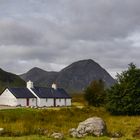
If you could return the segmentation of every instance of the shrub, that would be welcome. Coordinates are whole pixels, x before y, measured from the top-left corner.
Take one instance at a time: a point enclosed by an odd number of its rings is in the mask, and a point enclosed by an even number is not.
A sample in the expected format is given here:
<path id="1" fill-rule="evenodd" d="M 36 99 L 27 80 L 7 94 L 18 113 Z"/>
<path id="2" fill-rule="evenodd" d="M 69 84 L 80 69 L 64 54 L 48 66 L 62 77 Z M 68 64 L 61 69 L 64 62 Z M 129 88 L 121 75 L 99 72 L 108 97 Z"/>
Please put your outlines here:
<path id="1" fill-rule="evenodd" d="M 88 104 L 93 106 L 98 107 L 104 104 L 105 102 L 106 95 L 104 82 L 101 80 L 97 80 L 92 82 L 91 83 L 86 89 L 85 92 L 85 96 L 84 96 L 88 103 Z"/>
<path id="2" fill-rule="evenodd" d="M 107 99 L 107 110 L 114 114 L 131 115 L 140 114 L 140 69 L 136 68 L 136 66 L 132 63 L 130 64 L 129 65 L 128 70 L 124 71 L 119 75 L 118 73 L 117 78 L 117 80 L 118 82 L 108 90 Z"/>

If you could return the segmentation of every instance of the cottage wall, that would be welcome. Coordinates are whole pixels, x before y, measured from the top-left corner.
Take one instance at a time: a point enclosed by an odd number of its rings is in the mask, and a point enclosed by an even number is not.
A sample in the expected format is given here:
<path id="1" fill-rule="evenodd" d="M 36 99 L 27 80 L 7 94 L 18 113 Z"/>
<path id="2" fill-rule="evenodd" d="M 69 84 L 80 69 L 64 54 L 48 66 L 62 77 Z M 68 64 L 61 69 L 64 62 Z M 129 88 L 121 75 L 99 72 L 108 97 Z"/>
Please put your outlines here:
<path id="1" fill-rule="evenodd" d="M 29 105 L 32 106 L 37 106 L 37 99 L 35 98 L 30 98 L 29 101 Z"/>
<path id="2" fill-rule="evenodd" d="M 67 98 L 66 101 L 66 106 L 71 106 L 71 98 Z"/>
<path id="3" fill-rule="evenodd" d="M 17 104 L 17 100 L 13 94 L 7 89 L 5 89 L 5 91 L 1 94 L 0 99 L 0 105 L 5 105 L 12 106 L 16 106 Z"/>
<path id="4" fill-rule="evenodd" d="M 54 99 L 52 98 L 41 98 L 39 99 L 38 100 L 38 106 L 41 107 L 46 106 L 50 107 L 54 106 Z"/>
<path id="5" fill-rule="evenodd" d="M 26 99 L 24 99 L 18 98 L 17 101 L 17 105 L 26 106 L 27 106 L 27 102 Z"/>
<path id="6" fill-rule="evenodd" d="M 25 98 L 18 98 L 17 101 L 17 105 L 26 106 L 27 106 L 27 99 Z M 28 99 L 29 101 L 29 106 L 36 106 L 36 98 L 30 98 Z"/>
<path id="7" fill-rule="evenodd" d="M 32 93 L 32 94 L 36 96 L 38 98 L 29 98 L 28 101 L 28 105 L 31 106 L 38 106 L 40 107 L 47 106 L 45 107 L 49 106 L 47 107 L 60 106 L 71 106 L 71 98 L 40 98 L 29 88 L 28 88 Z M 27 99 L 25 98 L 17 98 L 8 90 L 10 89 L 5 89 L 5 90 L 0 96 L 0 105 L 4 105 L 15 106 L 19 105 L 23 106 L 27 106 Z"/>
<path id="8" fill-rule="evenodd" d="M 65 106 L 66 104 L 66 100 L 62 98 L 58 99 L 56 99 L 56 106 Z"/>
<path id="9" fill-rule="evenodd" d="M 0 96 L 0 105 L 2 105 L 15 106 L 19 105 L 23 106 L 27 106 L 27 99 L 25 98 L 16 98 L 7 88 Z M 29 101 L 29 106 L 36 106 L 36 98 L 30 98 Z"/>
<path id="10" fill-rule="evenodd" d="M 61 99 L 56 99 L 56 106 L 71 106 L 71 99 L 69 98 L 59 98 Z"/>

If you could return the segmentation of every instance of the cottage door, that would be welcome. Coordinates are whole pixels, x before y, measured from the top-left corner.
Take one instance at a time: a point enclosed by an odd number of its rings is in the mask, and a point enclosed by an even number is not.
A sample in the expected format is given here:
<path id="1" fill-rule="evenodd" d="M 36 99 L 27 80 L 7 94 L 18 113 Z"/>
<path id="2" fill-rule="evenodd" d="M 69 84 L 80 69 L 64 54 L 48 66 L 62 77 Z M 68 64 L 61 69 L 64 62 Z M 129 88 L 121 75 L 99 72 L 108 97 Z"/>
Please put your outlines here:
<path id="1" fill-rule="evenodd" d="M 56 107 L 56 99 L 54 97 L 54 107 Z"/>
<path id="2" fill-rule="evenodd" d="M 26 101 L 26 105 L 29 106 L 29 98 L 27 98 Z"/>
<path id="3" fill-rule="evenodd" d="M 65 100 L 65 106 L 67 106 L 66 101 L 66 97 Z"/>

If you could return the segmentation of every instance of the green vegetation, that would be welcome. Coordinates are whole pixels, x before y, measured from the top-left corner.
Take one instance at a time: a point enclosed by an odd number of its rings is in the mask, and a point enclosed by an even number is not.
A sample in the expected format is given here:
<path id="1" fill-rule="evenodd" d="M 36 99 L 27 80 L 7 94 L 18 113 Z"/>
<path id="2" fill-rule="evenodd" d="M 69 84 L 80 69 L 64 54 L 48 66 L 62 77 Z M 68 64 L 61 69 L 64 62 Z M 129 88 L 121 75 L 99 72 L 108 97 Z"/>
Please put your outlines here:
<path id="1" fill-rule="evenodd" d="M 25 86 L 25 81 L 23 80 L 18 76 L 14 74 L 6 72 L 1 69 L 0 70 L 0 92 L 1 92 L 7 87 L 19 87 L 23 86 L 21 87 Z"/>
<path id="2" fill-rule="evenodd" d="M 70 138 L 68 132 L 70 128 L 76 128 L 80 122 L 90 117 L 97 116 L 103 118 L 107 125 L 108 136 L 104 137 L 96 137 L 88 136 L 85 138 L 81 138 L 81 140 L 110 140 L 111 135 L 117 132 L 122 134 L 124 136 L 118 140 L 137 140 L 133 136 L 140 138 L 140 117 L 135 115 L 140 113 L 140 95 L 139 97 L 140 89 L 139 85 L 140 81 L 140 70 L 134 64 L 130 64 L 128 70 L 123 72 L 117 76 L 118 83 L 117 83 L 106 92 L 108 92 L 107 97 L 108 102 L 107 105 L 107 109 L 112 113 L 110 114 L 102 105 L 102 103 L 105 103 L 106 91 L 105 93 L 104 84 L 100 81 L 96 81 L 92 82 L 86 90 L 86 95 L 82 94 L 74 94 L 72 100 L 73 104 L 72 107 L 39 109 L 21 108 L 4 110 L 0 110 L 0 127 L 4 128 L 5 132 L 1 134 L 0 140 L 53 140 L 47 136 L 49 136 L 54 132 L 62 132 L 65 136 L 65 140 L 76 140 L 76 138 Z M 111 115 L 113 114 L 117 114 L 117 116 Z M 85 98 L 87 99 L 85 102 Z"/>
<path id="3" fill-rule="evenodd" d="M 131 115 L 133 115 L 140 114 L 140 69 L 139 69 L 132 63 L 130 64 L 129 65 L 128 70 L 124 71 L 119 75 L 117 75 L 117 80 L 118 82 L 108 90 L 108 102 L 107 107 L 108 111 L 109 111 L 113 114 Z"/>
<path id="4" fill-rule="evenodd" d="M 35 134 L 41 134 L 43 130 L 48 130 L 50 134 L 51 133 L 54 131 L 57 131 L 62 132 L 66 135 L 69 129 L 77 126 L 79 122 L 84 120 L 89 117 L 94 116 L 96 112 L 97 117 L 98 116 L 102 115 L 106 112 L 103 109 L 85 108 L 80 109 L 75 107 L 71 108 L 62 108 L 58 110 L 59 109 L 43 109 L 45 110 L 27 109 L 23 108 L 19 109 L 3 110 L 0 111 L 0 126 L 4 128 L 5 128 L 5 135 L 14 136 L 28 135 Z M 97 112 L 101 109 L 101 113 Z"/>
<path id="5" fill-rule="evenodd" d="M 0 139 L 1 140 L 14 140 L 12 139 L 17 140 L 53 140 L 50 138 L 48 138 L 44 136 L 24 136 L 22 137 L 4 137 Z M 109 138 L 105 137 L 98 138 L 89 136 L 89 137 L 79 139 L 82 140 L 98 140 L 96 139 L 101 140 L 109 140 Z M 78 140 L 75 138 L 66 138 L 63 140 Z M 130 139 L 128 140 L 132 140 L 134 139 Z"/>
<path id="6" fill-rule="evenodd" d="M 87 106 L 88 103 L 87 102 L 84 97 L 84 93 L 80 93 L 76 94 L 78 93 L 74 94 L 75 93 L 71 94 L 72 98 L 72 106 L 81 107 L 81 108 L 85 106 Z"/>
<path id="7" fill-rule="evenodd" d="M 98 107 L 104 104 L 105 102 L 106 97 L 105 86 L 104 82 L 101 80 L 96 80 L 92 82 L 91 83 L 86 89 L 85 92 L 85 98 L 88 103 L 88 104 L 93 106 Z"/>
<path id="8" fill-rule="evenodd" d="M 70 139 L 71 140 L 68 135 L 68 131 L 70 128 L 77 127 L 78 123 L 90 117 L 94 116 L 98 116 L 104 119 L 107 125 L 108 131 L 108 132 L 112 133 L 117 132 L 121 132 L 124 136 L 124 140 L 128 138 L 131 139 L 135 139 L 132 137 L 133 133 L 139 125 L 140 123 L 140 117 L 138 116 L 113 116 L 108 113 L 104 108 L 100 107 L 96 108 L 97 107 L 87 107 L 81 108 L 71 107 L 73 108 L 45 109 L 31 109 L 27 108 L 26 110 L 25 108 L 6 110 L 1 110 L 0 113 L 0 126 L 4 128 L 5 130 L 5 134 L 4 132 L 3 136 L 12 136 L 10 137 L 18 136 L 23 136 L 23 139 L 25 135 L 41 135 L 39 136 L 33 136 L 29 137 L 29 140 L 31 140 L 35 138 L 33 137 L 37 137 L 36 139 L 42 135 L 46 135 L 50 134 L 55 131 L 64 133 L 68 140 Z M 110 139 L 106 137 L 102 137 L 98 140 L 105 140 Z M 0 137 L 0 139 L 1 139 L 7 140 L 11 138 L 4 137 L 6 138 Z M 47 140 L 46 136 L 44 137 L 39 138 L 43 140 Z M 44 133 L 44 129 L 48 131 L 48 134 Z M 19 139 L 20 140 L 20 138 L 16 138 L 17 140 Z"/>

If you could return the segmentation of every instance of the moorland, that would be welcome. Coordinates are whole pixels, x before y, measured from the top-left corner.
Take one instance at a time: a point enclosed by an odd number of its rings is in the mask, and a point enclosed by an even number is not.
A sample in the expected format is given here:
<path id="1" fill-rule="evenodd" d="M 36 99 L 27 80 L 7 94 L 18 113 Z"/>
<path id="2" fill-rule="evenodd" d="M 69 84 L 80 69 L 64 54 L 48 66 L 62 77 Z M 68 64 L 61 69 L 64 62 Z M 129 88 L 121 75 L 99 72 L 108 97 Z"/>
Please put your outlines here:
<path id="1" fill-rule="evenodd" d="M 138 138 L 133 137 L 135 131 L 140 125 L 140 117 L 138 116 L 120 116 L 122 115 L 115 116 L 111 115 L 104 107 L 98 107 L 88 106 L 82 95 L 76 95 L 74 96 L 73 97 L 73 102 L 72 107 L 54 108 L 42 108 L 38 109 L 28 108 L 22 108 L 8 109 L 0 110 L 0 127 L 4 129 L 4 133 L 0 136 L 0 140 L 51 140 L 51 138 L 47 137 L 53 132 L 59 132 L 63 133 L 66 140 L 74 140 L 76 139 L 70 137 L 68 132 L 70 128 L 76 128 L 80 121 L 81 122 L 90 117 L 96 116 L 100 117 L 105 121 L 107 126 L 108 134 L 111 134 L 116 132 L 120 132 L 123 136 L 118 139 L 123 140 L 134 140 Z M 84 138 L 81 138 L 81 140 L 110 140 L 112 136 L 109 135 L 101 137 L 88 136 Z"/>

